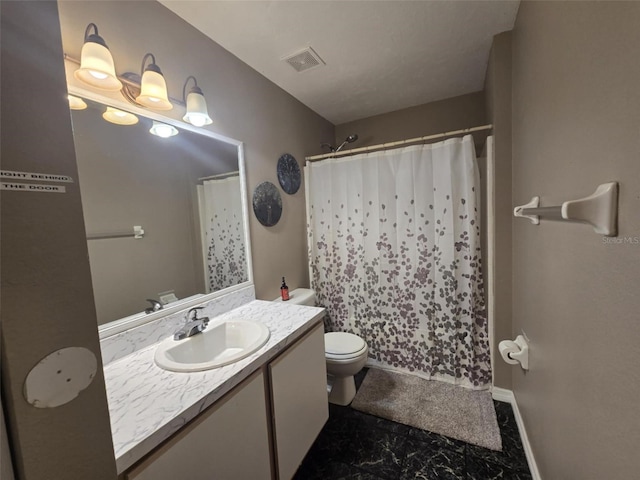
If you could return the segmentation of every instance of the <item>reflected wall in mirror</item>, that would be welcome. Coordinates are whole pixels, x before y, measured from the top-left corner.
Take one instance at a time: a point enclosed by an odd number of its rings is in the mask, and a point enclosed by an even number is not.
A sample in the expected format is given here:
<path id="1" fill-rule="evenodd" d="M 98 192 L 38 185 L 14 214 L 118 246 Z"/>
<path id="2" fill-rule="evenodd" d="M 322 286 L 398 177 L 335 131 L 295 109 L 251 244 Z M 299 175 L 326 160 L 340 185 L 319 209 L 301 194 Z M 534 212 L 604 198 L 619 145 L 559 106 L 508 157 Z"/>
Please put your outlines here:
<path id="1" fill-rule="evenodd" d="M 92 278 L 98 321 L 100 325 L 144 311 L 150 305 L 145 299 L 181 300 L 231 287 L 250 280 L 241 183 L 237 145 L 179 128 L 177 135 L 165 138 L 150 134 L 153 120 L 138 115 L 138 122 L 132 125 L 118 125 L 105 120 L 103 116 L 108 107 L 86 99 L 88 106 L 85 110 L 72 110 L 72 116 L 81 194 L 87 235 Z M 141 226 L 144 231 L 142 238 L 134 238 L 133 226 Z"/>

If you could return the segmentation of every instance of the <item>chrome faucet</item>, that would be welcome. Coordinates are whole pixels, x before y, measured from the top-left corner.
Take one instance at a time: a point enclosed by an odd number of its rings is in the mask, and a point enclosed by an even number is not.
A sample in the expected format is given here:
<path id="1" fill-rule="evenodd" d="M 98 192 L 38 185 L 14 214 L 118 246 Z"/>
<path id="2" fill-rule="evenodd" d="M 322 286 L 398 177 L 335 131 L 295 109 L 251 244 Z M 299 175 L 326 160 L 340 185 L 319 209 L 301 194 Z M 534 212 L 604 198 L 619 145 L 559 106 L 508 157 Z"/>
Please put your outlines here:
<path id="1" fill-rule="evenodd" d="M 151 303 L 151 306 L 145 309 L 145 313 L 148 314 L 158 311 L 162 309 L 163 309 L 163 304 L 160 302 L 156 300 L 152 299 L 147 299 L 147 301 Z"/>
<path id="2" fill-rule="evenodd" d="M 174 334 L 174 340 L 181 340 L 200 333 L 205 330 L 209 322 L 209 318 L 207 317 L 197 318 L 198 311 L 205 307 L 196 307 L 189 310 L 186 317 L 187 323 Z"/>

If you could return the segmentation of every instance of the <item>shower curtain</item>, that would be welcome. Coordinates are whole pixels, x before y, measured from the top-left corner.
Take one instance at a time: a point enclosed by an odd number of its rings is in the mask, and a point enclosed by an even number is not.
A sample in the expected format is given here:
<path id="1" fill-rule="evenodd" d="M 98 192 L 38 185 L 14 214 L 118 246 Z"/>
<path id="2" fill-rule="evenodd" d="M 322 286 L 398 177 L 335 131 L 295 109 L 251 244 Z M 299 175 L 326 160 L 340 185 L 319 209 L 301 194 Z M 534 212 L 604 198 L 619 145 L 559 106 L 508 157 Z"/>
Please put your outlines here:
<path id="1" fill-rule="evenodd" d="M 305 167 L 310 274 L 319 304 L 327 308 L 326 326 L 329 331 L 346 331 L 362 336 L 369 345 L 369 363 L 477 389 L 487 388 L 491 382 L 490 355 L 481 268 L 479 177 L 472 136 L 467 136 L 429 145 L 421 145 L 311 163 Z"/>
<path id="2" fill-rule="evenodd" d="M 242 210 L 240 182 L 238 175 L 224 179 L 204 181 L 203 185 L 197 185 L 203 253 L 205 268 L 205 284 L 208 293 L 241 283 L 248 280 Z"/>

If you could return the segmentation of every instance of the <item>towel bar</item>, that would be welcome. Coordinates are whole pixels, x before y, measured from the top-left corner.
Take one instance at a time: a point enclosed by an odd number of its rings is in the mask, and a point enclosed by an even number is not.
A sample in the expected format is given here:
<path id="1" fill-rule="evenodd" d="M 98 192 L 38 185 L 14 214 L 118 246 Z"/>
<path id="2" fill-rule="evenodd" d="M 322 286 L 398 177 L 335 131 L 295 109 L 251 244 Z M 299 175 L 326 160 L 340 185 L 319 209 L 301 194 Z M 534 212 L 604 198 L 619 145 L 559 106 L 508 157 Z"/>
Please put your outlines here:
<path id="1" fill-rule="evenodd" d="M 556 220 L 585 223 L 590 224 L 596 232 L 608 236 L 617 236 L 617 218 L 618 182 L 609 182 L 598 186 L 595 192 L 588 197 L 566 202 L 559 206 L 539 207 L 540 199 L 537 195 L 528 203 L 514 208 L 514 217 L 528 218 L 533 224 L 539 224 L 541 218 L 551 220 Z"/>

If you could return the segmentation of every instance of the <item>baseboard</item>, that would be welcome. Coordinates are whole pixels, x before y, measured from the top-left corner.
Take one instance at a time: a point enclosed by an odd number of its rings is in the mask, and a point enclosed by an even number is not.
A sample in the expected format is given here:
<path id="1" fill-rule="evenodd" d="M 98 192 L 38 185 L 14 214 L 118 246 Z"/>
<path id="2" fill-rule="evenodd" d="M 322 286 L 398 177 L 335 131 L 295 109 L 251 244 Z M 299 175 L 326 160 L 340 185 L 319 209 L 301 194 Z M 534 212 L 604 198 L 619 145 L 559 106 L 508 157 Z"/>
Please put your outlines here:
<path id="1" fill-rule="evenodd" d="M 491 390 L 492 396 L 494 400 L 505 402 L 513 405 L 515 402 L 513 391 L 493 386 Z"/>
<path id="2" fill-rule="evenodd" d="M 510 403 L 512 407 L 520 435 L 527 460 L 531 475 L 533 480 L 541 480 L 541 478 L 531 447 L 521 414 L 518 407 L 513 391 L 497 387 L 492 387 L 492 398 L 495 400 Z"/>

